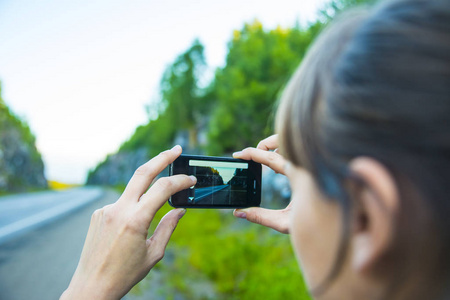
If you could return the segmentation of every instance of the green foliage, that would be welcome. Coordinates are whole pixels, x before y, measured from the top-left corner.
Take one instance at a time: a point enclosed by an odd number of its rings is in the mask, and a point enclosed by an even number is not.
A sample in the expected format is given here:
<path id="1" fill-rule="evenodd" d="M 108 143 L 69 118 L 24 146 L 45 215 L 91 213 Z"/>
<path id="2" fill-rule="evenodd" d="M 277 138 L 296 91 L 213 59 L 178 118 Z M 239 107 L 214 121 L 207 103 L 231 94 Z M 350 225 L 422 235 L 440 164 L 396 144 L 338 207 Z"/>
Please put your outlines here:
<path id="1" fill-rule="evenodd" d="M 193 283 L 204 282 L 211 282 L 216 292 L 213 299 L 310 299 L 293 253 L 291 247 L 288 236 L 277 233 L 272 230 L 237 219 L 231 215 L 231 211 L 205 210 L 188 210 L 175 231 L 168 247 L 173 256 L 170 262 L 162 261 L 157 268 L 166 278 L 165 282 L 172 295 L 174 288 L 188 299 L 199 299 L 199 286 Z M 157 214 L 150 230 L 152 232 L 164 214 L 171 209 L 166 204 Z"/>
<path id="2" fill-rule="evenodd" d="M 149 151 L 149 155 L 153 156 L 166 149 L 172 144 L 177 131 L 184 130 L 189 131 L 190 137 L 190 144 L 193 149 L 197 146 L 197 137 L 198 125 L 208 113 L 211 105 L 213 94 L 211 90 L 207 88 L 201 88 L 199 83 L 203 75 L 206 66 L 204 56 L 204 46 L 196 39 L 189 49 L 177 57 L 173 64 L 167 68 L 162 77 L 160 85 L 161 97 L 161 101 L 151 107 L 152 113 L 157 115 L 156 119 L 151 120 L 145 125 L 138 127 L 132 137 L 121 146 L 120 150 L 133 150 L 141 148 L 145 148 Z"/>
<path id="3" fill-rule="evenodd" d="M 145 125 L 138 127 L 132 137 L 122 145 L 121 150 L 131 150 L 145 147 L 151 156 L 171 146 L 178 131 L 188 131 L 190 148 L 198 148 L 197 136 L 199 131 L 207 134 L 208 142 L 205 151 L 213 155 L 221 155 L 256 144 L 260 140 L 273 132 L 273 112 L 281 92 L 291 75 L 302 59 L 314 39 L 328 22 L 339 12 L 353 6 L 367 3 L 371 4 L 376 0 L 331 0 L 319 12 L 318 20 L 303 28 L 298 25 L 291 29 L 276 28 L 271 30 L 265 29 L 261 23 L 257 21 L 244 25 L 241 30 L 235 30 L 228 45 L 228 52 L 225 66 L 217 70 L 213 79 L 208 87 L 201 85 L 205 68 L 204 47 L 198 40 L 194 41 L 190 48 L 179 56 L 165 71 L 160 84 L 161 100 L 151 108 L 151 116 L 158 116 Z"/>
<path id="4" fill-rule="evenodd" d="M 184 53 L 179 56 L 172 65 L 167 68 L 161 80 L 161 101 L 151 109 L 157 111 L 158 118 L 145 125 L 138 127 L 132 137 L 122 145 L 121 150 L 131 150 L 145 147 L 151 156 L 170 146 L 177 132 L 181 130 L 189 130 L 189 144 L 192 149 L 197 147 L 198 130 L 208 131 L 207 151 L 211 154 L 221 154 L 252 145 L 272 131 L 274 105 L 282 88 L 302 58 L 312 40 L 319 30 L 319 26 L 310 26 L 311 30 L 298 27 L 291 29 L 278 28 L 268 31 L 264 29 L 261 23 L 256 21 L 251 24 L 246 24 L 241 31 L 235 31 L 233 38 L 229 44 L 229 51 L 225 67 L 217 70 L 215 77 L 211 84 L 205 88 L 199 85 L 205 66 L 202 46 L 198 40 Z M 208 124 L 207 129 L 203 124 Z"/>
<path id="5" fill-rule="evenodd" d="M 208 136 L 209 145 L 208 152 L 215 155 L 226 153 L 252 145 L 273 132 L 273 121 L 272 114 L 276 100 L 281 90 L 304 55 L 314 36 L 309 30 L 296 27 L 292 29 L 283 29 L 279 27 L 273 30 L 265 30 L 260 22 L 256 21 L 245 25 L 242 30 L 234 32 L 233 38 L 230 43 L 225 67 L 217 71 L 214 83 L 215 94 L 217 98 L 217 104 L 210 121 Z"/>
<path id="6" fill-rule="evenodd" d="M 33 145 L 35 144 L 35 137 L 31 131 L 27 123 L 13 113 L 4 102 L 4 101 L 1 95 L 1 82 L 0 84 L 0 132 L 9 128 L 14 128 L 18 129 L 21 135 L 23 141 L 28 144 Z M 34 154 L 33 159 L 40 160 L 41 158 L 40 154 L 36 151 Z"/>
<path id="7" fill-rule="evenodd" d="M 195 128 L 199 121 L 199 117 L 202 115 L 204 106 L 202 95 L 202 91 L 198 85 L 198 79 L 200 78 L 205 65 L 204 54 L 203 56 L 204 47 L 197 39 L 190 48 L 186 52 L 179 56 L 176 60 L 166 71 L 161 82 L 162 104 L 165 108 L 164 114 L 170 115 L 170 119 L 173 121 L 176 128 L 185 128 L 190 129 Z"/>
<path id="8" fill-rule="evenodd" d="M 213 86 L 217 100 L 217 105 L 210 120 L 208 136 L 208 153 L 214 155 L 221 155 L 250 146 L 254 146 L 263 138 L 273 133 L 273 112 L 281 91 L 305 54 L 314 39 L 335 15 L 348 8 L 362 4 L 372 4 L 376 0 L 333 0 L 324 6 L 320 13 L 319 20 L 311 24 L 306 28 L 302 28 L 298 25 L 291 29 L 283 29 L 279 27 L 273 30 L 265 30 L 260 22 L 256 21 L 250 24 L 245 24 L 242 30 L 234 32 L 233 37 L 229 44 L 229 49 L 225 67 L 217 71 Z"/>
<path id="9" fill-rule="evenodd" d="M 121 146 L 120 151 L 125 150 L 133 151 L 137 149 L 144 148 L 148 150 L 149 156 L 154 156 L 169 147 L 173 141 L 177 130 L 170 115 L 166 114 L 162 114 L 155 120 L 151 120 L 148 124 L 140 126 L 136 129 L 133 136 Z"/>

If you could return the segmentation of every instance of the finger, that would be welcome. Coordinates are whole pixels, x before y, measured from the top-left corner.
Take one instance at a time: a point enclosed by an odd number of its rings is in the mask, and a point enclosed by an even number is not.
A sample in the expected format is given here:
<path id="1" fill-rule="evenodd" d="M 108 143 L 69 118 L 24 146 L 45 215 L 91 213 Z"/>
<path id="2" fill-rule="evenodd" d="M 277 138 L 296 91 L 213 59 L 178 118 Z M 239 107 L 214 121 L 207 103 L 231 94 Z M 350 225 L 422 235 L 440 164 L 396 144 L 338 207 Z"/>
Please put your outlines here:
<path id="1" fill-rule="evenodd" d="M 265 226 L 286 234 L 289 233 L 289 220 L 285 210 L 275 210 L 267 209 L 256 207 L 244 209 L 237 209 L 232 213 L 237 217 L 246 219 L 251 222 Z"/>
<path id="2" fill-rule="evenodd" d="M 154 178 L 160 173 L 180 155 L 182 151 L 181 147 L 178 145 L 169 150 L 165 151 L 156 156 L 146 163 L 140 166 L 135 172 L 127 185 L 125 190 L 122 195 L 121 199 L 132 199 L 137 201 L 141 196 L 149 187 Z"/>
<path id="3" fill-rule="evenodd" d="M 240 152 L 233 153 L 233 157 L 242 159 L 247 160 L 252 160 L 256 162 L 261 163 L 269 167 L 278 173 L 285 174 L 284 167 L 285 169 L 286 160 L 279 154 L 275 152 L 268 151 L 254 148 L 247 148 Z"/>
<path id="4" fill-rule="evenodd" d="M 157 180 L 147 192 L 141 197 L 139 202 L 140 208 L 138 209 L 139 213 L 146 219 L 149 225 L 155 214 L 164 204 L 168 200 L 170 196 L 178 192 L 188 188 L 196 184 L 196 178 L 193 176 L 189 176 L 180 174 L 168 177 L 163 177 Z"/>
<path id="5" fill-rule="evenodd" d="M 148 241 L 149 264 L 153 265 L 157 262 L 163 258 L 166 247 L 178 223 L 178 222 L 185 213 L 187 209 L 174 209 L 169 212 L 163 217 L 155 230 L 153 235 Z"/>
<path id="6" fill-rule="evenodd" d="M 264 139 L 259 142 L 256 148 L 258 149 L 265 150 L 273 150 L 279 147 L 278 144 L 278 134 L 275 134 Z"/>

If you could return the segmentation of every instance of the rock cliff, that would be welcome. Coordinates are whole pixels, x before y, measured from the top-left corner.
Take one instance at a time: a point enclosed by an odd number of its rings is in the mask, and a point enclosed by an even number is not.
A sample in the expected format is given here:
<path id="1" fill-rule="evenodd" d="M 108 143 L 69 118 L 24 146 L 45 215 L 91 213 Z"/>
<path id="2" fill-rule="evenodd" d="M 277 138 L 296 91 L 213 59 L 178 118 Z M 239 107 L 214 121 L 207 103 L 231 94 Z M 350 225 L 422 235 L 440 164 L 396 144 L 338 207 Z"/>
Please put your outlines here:
<path id="1" fill-rule="evenodd" d="M 44 173 L 44 165 L 40 154 L 35 145 L 35 138 L 31 132 L 27 124 L 14 115 L 2 100 L 0 95 L 0 192 L 19 192 L 34 189 L 47 188 L 47 182 Z"/>
<path id="2" fill-rule="evenodd" d="M 112 186 L 121 185 L 126 185 L 136 169 L 142 164 L 146 162 L 149 158 L 146 149 L 139 149 L 134 151 L 120 151 L 117 153 L 109 156 L 93 170 L 88 174 L 87 184 L 94 185 L 108 185 Z"/>

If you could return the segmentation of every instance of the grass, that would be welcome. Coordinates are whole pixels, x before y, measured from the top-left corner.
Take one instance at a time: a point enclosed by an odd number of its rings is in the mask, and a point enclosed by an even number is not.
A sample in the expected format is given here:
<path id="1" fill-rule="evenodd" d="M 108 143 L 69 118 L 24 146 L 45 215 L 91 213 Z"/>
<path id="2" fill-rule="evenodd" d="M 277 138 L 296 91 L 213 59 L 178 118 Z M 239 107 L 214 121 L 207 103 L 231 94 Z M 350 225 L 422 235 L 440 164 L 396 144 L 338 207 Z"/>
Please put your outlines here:
<path id="1" fill-rule="evenodd" d="M 289 237 L 264 227 L 249 223 L 245 220 L 236 219 L 230 211 L 205 209 L 190 209 L 181 220 L 169 244 L 166 256 L 163 261 L 154 267 L 165 279 L 163 283 L 167 286 L 159 291 L 165 299 L 172 299 L 175 294 L 180 294 L 187 299 L 310 299 L 308 294 L 290 244 Z M 152 232 L 164 214 L 170 210 L 170 206 L 166 204 L 157 214 L 149 232 Z M 137 286 L 133 291 L 137 292 L 144 287 Z"/>

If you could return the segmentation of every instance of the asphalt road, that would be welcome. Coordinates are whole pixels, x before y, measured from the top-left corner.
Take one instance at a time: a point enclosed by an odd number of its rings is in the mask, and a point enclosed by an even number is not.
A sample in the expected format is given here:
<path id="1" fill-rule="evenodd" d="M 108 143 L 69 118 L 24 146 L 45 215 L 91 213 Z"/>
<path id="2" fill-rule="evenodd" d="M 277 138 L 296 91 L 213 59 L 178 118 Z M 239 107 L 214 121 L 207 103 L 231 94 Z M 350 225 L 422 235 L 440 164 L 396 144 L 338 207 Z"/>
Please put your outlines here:
<path id="1" fill-rule="evenodd" d="M 200 188 L 196 188 L 195 191 L 195 202 L 199 201 L 206 198 L 210 198 L 211 201 L 212 196 L 218 192 L 230 186 L 226 185 L 221 185 L 219 186 L 215 186 Z"/>
<path id="2" fill-rule="evenodd" d="M 63 216 L 98 199 L 103 194 L 103 190 L 99 187 L 83 187 L 62 191 L 46 191 L 0 197 L 0 245 L 6 241 L 19 235 L 24 232 L 50 222 Z"/>
<path id="3" fill-rule="evenodd" d="M 230 196 L 231 190 L 229 185 L 222 185 L 218 186 L 203 188 L 196 189 L 194 201 L 199 204 L 230 204 Z"/>
<path id="4" fill-rule="evenodd" d="M 41 227 L 36 228 L 15 238 L 11 238 L 0 245 L 0 300 L 43 299 L 57 299 L 68 285 L 75 269 L 79 258 L 92 214 L 94 210 L 117 200 L 119 196 L 116 192 L 107 190 L 96 200 L 72 212 Z M 10 211 L 6 213 L 1 209 L 0 222 L 6 222 L 13 223 L 29 217 L 30 212 L 35 212 L 40 209 L 37 205 L 34 209 L 24 209 L 29 212 L 25 212 L 19 217 Z M 47 199 L 43 205 L 53 206 L 52 201 Z"/>

